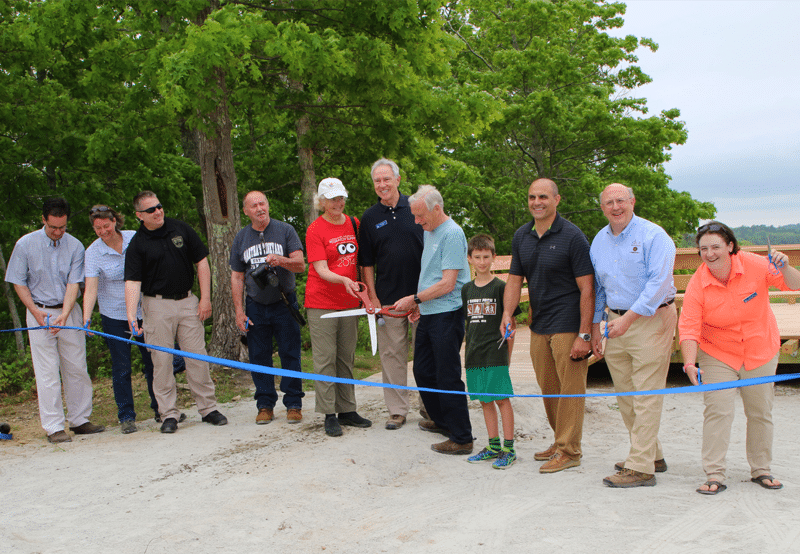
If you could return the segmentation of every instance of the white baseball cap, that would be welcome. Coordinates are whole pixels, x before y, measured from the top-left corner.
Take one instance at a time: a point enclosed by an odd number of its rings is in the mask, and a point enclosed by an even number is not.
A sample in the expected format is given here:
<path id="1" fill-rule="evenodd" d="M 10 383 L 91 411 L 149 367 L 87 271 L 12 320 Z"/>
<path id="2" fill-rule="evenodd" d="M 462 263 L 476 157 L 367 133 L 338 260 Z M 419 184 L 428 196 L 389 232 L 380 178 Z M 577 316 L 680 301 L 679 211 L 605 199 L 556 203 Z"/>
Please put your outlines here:
<path id="1" fill-rule="evenodd" d="M 318 196 L 328 199 L 332 199 L 338 197 L 348 198 L 348 194 L 342 182 L 336 178 L 325 178 L 320 183 L 318 189 Z"/>

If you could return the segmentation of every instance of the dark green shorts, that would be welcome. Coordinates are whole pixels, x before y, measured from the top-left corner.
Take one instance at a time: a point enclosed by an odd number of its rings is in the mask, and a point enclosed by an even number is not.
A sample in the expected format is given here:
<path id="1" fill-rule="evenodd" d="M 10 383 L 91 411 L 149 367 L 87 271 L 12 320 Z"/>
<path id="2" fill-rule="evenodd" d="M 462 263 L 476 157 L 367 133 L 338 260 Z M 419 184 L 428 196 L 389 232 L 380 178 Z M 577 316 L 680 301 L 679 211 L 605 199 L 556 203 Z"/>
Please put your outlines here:
<path id="1" fill-rule="evenodd" d="M 504 395 L 513 395 L 513 388 L 509 373 L 509 366 L 494 366 L 490 367 L 466 368 L 467 386 L 467 390 L 471 393 L 486 393 Z M 509 396 L 474 395 L 470 393 L 469 398 L 473 400 L 478 400 L 484 402 L 489 402 L 497 400 L 501 400 Z"/>

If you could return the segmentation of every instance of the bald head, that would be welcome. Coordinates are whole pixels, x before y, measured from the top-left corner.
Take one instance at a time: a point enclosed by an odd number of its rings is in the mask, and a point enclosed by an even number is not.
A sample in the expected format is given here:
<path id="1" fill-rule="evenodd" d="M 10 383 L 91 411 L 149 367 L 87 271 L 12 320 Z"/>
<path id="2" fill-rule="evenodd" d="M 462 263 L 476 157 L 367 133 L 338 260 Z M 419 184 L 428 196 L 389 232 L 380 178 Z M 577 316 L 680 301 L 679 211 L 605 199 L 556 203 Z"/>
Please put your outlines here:
<path id="1" fill-rule="evenodd" d="M 612 231 L 614 235 L 621 233 L 630 222 L 634 214 L 635 197 L 631 188 L 619 183 L 614 183 L 607 186 L 600 195 L 600 202 L 602 211 L 609 221 Z"/>
<path id="2" fill-rule="evenodd" d="M 264 193 L 260 191 L 250 191 L 245 196 L 243 200 L 243 213 L 250 218 L 253 228 L 258 231 L 262 231 L 266 228 L 270 221 L 269 212 L 269 205 L 266 197 Z"/>
<path id="3" fill-rule="evenodd" d="M 534 181 L 531 186 L 536 185 L 545 186 L 550 187 L 551 193 L 553 197 L 559 196 L 559 190 L 557 184 L 553 181 L 549 179 L 545 178 L 541 178 Z"/>

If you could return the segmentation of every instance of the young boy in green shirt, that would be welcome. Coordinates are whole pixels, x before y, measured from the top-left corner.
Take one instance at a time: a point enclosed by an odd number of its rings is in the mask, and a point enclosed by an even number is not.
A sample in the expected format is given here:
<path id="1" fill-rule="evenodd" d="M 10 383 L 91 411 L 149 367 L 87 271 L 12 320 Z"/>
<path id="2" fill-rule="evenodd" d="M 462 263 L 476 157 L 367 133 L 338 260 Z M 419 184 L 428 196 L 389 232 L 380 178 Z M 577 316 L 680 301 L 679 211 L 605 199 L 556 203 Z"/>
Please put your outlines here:
<path id="1" fill-rule="evenodd" d="M 462 299 L 466 320 L 465 363 L 468 389 L 471 399 L 480 400 L 489 437 L 489 446 L 467 460 L 471 463 L 494 460 L 492 467 L 496 469 L 506 469 L 516 461 L 514 446 L 514 418 L 513 409 L 508 395 L 514 395 L 509 373 L 509 361 L 514 341 L 509 337 L 505 343 L 501 343 L 502 336 L 499 332 L 503 311 L 503 298 L 505 283 L 491 274 L 491 267 L 496 255 L 493 238 L 481 233 L 468 241 L 468 260 L 475 272 L 475 279 L 462 288 Z M 501 446 L 497 410 L 502 418 L 504 440 Z M 471 393 L 492 393 L 487 395 Z"/>

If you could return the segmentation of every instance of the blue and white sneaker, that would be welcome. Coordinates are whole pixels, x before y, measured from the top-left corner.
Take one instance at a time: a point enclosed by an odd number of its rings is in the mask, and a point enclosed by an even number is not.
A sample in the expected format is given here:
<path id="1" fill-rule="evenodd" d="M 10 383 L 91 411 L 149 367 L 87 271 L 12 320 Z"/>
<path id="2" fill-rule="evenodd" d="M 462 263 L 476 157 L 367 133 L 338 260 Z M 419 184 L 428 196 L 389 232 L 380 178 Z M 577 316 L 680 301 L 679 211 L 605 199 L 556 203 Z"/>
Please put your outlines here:
<path id="1" fill-rule="evenodd" d="M 512 465 L 516 462 L 517 458 L 515 451 L 502 451 L 496 461 L 491 466 L 495 469 L 506 469 Z"/>
<path id="2" fill-rule="evenodd" d="M 477 454 L 470 457 L 466 460 L 470 463 L 478 463 L 498 458 L 501 454 L 501 451 L 493 450 L 486 447 Z"/>

